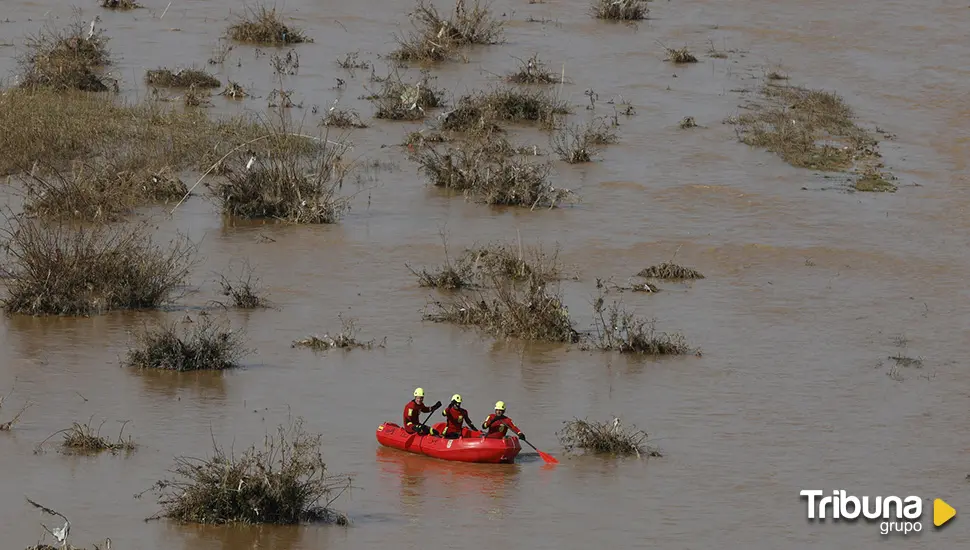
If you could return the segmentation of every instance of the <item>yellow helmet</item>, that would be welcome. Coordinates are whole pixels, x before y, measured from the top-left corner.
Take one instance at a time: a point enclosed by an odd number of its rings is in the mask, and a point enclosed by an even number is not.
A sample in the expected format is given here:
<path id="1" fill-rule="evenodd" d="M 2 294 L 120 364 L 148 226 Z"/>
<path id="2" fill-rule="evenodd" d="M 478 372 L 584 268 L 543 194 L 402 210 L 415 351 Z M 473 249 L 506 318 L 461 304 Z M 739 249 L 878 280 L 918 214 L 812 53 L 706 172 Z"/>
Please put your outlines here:
<path id="1" fill-rule="evenodd" d="M 424 397 L 424 392 L 423 388 L 419 387 L 414 390 L 414 397 Z"/>
<path id="2" fill-rule="evenodd" d="M 453 401 L 460 404 L 462 400 L 461 396 L 458 394 L 456 394 L 452 396 L 452 401 Z"/>
<path id="3" fill-rule="evenodd" d="M 501 410 L 504 411 L 506 407 L 504 401 L 497 401 L 494 408 L 497 410 Z"/>

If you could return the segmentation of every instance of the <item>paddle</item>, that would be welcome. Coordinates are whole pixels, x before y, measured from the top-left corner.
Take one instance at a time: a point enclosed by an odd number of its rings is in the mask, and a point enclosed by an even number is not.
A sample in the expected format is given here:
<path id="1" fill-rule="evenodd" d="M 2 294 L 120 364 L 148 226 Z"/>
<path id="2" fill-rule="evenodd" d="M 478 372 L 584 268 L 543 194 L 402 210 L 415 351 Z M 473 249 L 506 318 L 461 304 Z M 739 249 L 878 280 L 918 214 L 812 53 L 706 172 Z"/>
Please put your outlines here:
<path id="1" fill-rule="evenodd" d="M 554 457 L 548 454 L 538 450 L 535 446 L 525 439 L 519 438 L 522 441 L 524 441 L 537 452 L 542 459 L 548 464 L 559 464 L 559 461 Z M 483 439 L 487 436 L 487 432 L 491 425 L 495 423 L 495 420 L 493 419 L 492 423 L 488 424 L 482 432 L 482 437 Z"/>
<path id="2" fill-rule="evenodd" d="M 533 448 L 546 463 L 551 464 L 557 464 L 560 462 L 556 458 L 548 454 L 538 450 L 537 448 L 528 441 L 520 438 L 521 441 L 525 441 L 529 446 Z"/>
<path id="3" fill-rule="evenodd" d="M 435 406 L 437 407 L 432 407 L 424 421 L 419 424 L 418 428 L 425 426 L 426 423 L 440 406 Z M 414 438 L 418 435 L 417 430 L 416 433 L 410 435 L 408 439 L 404 443 L 405 448 L 409 448 L 413 442 Z"/>

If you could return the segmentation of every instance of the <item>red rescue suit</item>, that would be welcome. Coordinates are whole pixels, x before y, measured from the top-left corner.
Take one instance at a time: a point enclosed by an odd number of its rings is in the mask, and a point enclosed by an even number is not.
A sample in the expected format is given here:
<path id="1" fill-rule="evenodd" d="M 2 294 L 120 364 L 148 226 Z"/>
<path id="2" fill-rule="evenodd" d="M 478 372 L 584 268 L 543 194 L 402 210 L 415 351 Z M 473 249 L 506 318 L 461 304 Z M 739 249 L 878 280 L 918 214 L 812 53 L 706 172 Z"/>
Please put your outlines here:
<path id="1" fill-rule="evenodd" d="M 430 407 L 423 403 L 419 405 L 415 400 L 411 400 L 404 409 L 403 417 L 404 427 L 405 431 L 410 434 L 416 433 L 416 428 L 420 423 L 419 415 L 422 413 L 426 413 L 431 411 Z"/>
<path id="2" fill-rule="evenodd" d="M 482 426 L 483 430 L 487 430 L 487 438 L 504 438 L 507 432 L 510 428 L 515 434 L 520 434 L 521 430 L 512 422 L 510 418 L 504 415 L 500 417 L 493 413 L 488 416 Z"/>
<path id="3" fill-rule="evenodd" d="M 446 426 L 443 434 L 453 434 L 451 433 L 461 434 L 463 424 L 468 424 L 469 429 L 475 429 L 468 419 L 468 412 L 459 406 L 449 405 L 441 414 L 446 417 Z"/>

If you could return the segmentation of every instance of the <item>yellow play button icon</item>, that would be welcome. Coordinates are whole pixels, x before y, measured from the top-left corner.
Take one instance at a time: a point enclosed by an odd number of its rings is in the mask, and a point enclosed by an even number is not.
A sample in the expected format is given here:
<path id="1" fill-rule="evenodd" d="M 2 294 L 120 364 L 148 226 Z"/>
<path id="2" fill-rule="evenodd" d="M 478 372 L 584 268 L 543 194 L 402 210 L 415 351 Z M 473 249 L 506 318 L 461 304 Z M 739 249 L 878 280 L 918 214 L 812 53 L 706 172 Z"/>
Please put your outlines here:
<path id="1" fill-rule="evenodd" d="M 945 524 L 956 515 L 956 510 L 951 506 L 941 499 L 938 498 L 933 501 L 933 520 L 934 526 L 939 527 Z"/>

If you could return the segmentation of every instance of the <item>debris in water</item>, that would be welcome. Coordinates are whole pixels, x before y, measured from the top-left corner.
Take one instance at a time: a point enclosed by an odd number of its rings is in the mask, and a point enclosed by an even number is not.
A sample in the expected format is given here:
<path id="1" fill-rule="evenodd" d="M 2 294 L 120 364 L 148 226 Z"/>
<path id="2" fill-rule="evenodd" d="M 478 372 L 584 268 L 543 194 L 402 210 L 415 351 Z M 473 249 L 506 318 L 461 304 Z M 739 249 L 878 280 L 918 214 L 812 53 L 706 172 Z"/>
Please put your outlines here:
<path id="1" fill-rule="evenodd" d="M 219 95 L 221 95 L 233 99 L 244 99 L 249 95 L 239 83 L 229 80 L 226 87 Z"/>
<path id="2" fill-rule="evenodd" d="M 338 315 L 343 327 L 341 331 L 334 336 L 327 334 L 321 336 L 313 336 L 303 339 L 294 341 L 291 347 L 307 347 L 315 351 L 325 351 L 330 349 L 339 348 L 347 350 L 356 348 L 365 349 L 372 349 L 377 341 L 373 340 L 362 342 L 356 339 L 356 335 L 358 331 L 355 319 L 344 319 Z M 383 341 L 378 347 L 384 347 Z"/>

